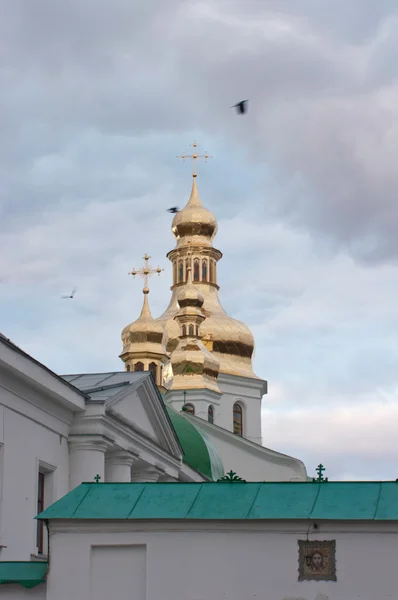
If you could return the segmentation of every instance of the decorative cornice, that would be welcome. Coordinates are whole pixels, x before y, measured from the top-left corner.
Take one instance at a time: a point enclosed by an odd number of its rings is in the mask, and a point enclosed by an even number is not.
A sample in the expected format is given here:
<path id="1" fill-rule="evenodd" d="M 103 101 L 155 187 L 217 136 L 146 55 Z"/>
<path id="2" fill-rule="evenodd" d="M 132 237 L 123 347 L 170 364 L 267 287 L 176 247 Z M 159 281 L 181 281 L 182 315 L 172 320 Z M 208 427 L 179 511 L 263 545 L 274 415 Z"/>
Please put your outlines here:
<path id="1" fill-rule="evenodd" d="M 308 521 L 292 520 L 263 520 L 222 522 L 218 521 L 195 521 L 185 520 L 169 522 L 158 520 L 154 521 L 122 520 L 94 521 L 84 520 L 75 521 L 68 519 L 50 521 L 50 531 L 55 532 L 64 532 L 71 533 L 84 532 L 101 533 L 108 532 L 117 533 L 138 532 L 159 531 L 172 532 L 183 531 L 187 532 L 202 531 L 241 533 L 246 532 L 250 533 L 275 532 L 292 535 L 296 537 L 307 536 L 308 526 Z M 316 521 L 324 539 L 328 536 L 334 536 L 339 533 L 372 534 L 378 533 L 395 537 L 398 533 L 398 522 L 366 521 L 347 521 L 326 522 Z"/>
<path id="2" fill-rule="evenodd" d="M 121 465 L 132 466 L 134 462 L 135 462 L 139 459 L 139 455 L 125 450 L 112 450 L 106 453 L 105 460 L 106 465 Z"/>
<path id="3" fill-rule="evenodd" d="M 86 434 L 84 435 L 73 435 L 69 436 L 68 442 L 71 451 L 97 451 L 105 453 L 108 449 L 112 447 L 113 440 L 104 436 L 96 435 L 91 435 Z"/>

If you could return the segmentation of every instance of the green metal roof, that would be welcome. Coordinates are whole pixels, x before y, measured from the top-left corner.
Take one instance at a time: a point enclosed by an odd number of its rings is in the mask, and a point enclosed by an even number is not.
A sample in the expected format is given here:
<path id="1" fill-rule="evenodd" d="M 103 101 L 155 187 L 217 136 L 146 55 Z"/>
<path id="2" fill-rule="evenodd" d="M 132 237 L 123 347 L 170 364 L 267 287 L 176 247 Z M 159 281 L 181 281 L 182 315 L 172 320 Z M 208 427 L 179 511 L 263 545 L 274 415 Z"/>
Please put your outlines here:
<path id="1" fill-rule="evenodd" d="M 26 562 L 4 561 L 0 561 L 0 584 L 7 584 L 16 583 L 28 589 L 29 589 L 43 582 L 48 569 L 48 562 Z"/>
<path id="2" fill-rule="evenodd" d="M 40 514 L 37 519 L 176 519 L 199 520 L 282 520 L 292 519 L 341 520 L 398 520 L 398 482 L 333 482 L 323 483 L 303 482 L 261 483 L 175 483 L 83 483 Z"/>
<path id="3" fill-rule="evenodd" d="M 224 475 L 224 467 L 219 453 L 217 449 L 205 433 L 197 427 L 194 426 L 190 421 L 170 407 L 166 405 L 166 409 L 181 445 L 184 453 L 184 462 L 202 474 L 210 480 L 215 481 Z"/>

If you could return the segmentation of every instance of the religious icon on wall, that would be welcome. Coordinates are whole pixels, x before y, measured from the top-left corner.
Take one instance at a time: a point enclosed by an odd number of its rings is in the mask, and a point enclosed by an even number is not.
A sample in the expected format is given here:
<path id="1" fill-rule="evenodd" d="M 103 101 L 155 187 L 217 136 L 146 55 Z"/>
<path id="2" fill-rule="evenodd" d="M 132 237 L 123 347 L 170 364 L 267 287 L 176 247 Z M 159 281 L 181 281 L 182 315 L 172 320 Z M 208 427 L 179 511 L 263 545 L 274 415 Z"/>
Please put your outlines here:
<path id="1" fill-rule="evenodd" d="M 318 541 L 314 540 L 298 540 L 299 548 L 299 581 L 310 580 L 337 581 L 336 572 L 335 548 L 336 546 L 335 540 Z"/>

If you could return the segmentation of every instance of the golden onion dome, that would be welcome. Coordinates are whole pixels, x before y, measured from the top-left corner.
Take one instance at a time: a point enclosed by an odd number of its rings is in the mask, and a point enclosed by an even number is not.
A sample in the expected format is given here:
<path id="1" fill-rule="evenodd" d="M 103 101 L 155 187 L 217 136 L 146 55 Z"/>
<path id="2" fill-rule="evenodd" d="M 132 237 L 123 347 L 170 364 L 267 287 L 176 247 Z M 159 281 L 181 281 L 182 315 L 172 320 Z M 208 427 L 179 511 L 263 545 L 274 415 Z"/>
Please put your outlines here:
<path id="1" fill-rule="evenodd" d="M 219 371 L 223 373 L 257 379 L 252 367 L 252 357 L 254 350 L 254 338 L 249 328 L 242 322 L 232 318 L 223 311 L 217 296 L 208 289 L 202 311 L 206 317 L 200 327 L 200 332 L 203 344 L 215 355 L 219 362 Z M 166 329 L 168 336 L 167 351 L 173 353 L 178 344 L 178 339 L 180 335 L 180 329 L 174 318 L 179 309 L 176 296 L 159 320 Z"/>
<path id="2" fill-rule="evenodd" d="M 172 223 L 172 231 L 177 240 L 177 246 L 186 244 L 188 237 L 191 245 L 199 245 L 210 246 L 213 239 L 217 232 L 218 227 L 216 219 L 212 212 L 207 209 L 202 205 L 197 188 L 196 181 L 196 174 L 194 174 L 191 194 L 187 205 L 180 211 L 175 216 Z"/>
<path id="3" fill-rule="evenodd" d="M 148 300 L 149 289 L 145 286 L 143 290 L 144 297 L 143 306 L 139 318 L 131 324 L 126 326 L 122 331 L 123 355 L 127 352 L 137 354 L 142 353 L 167 354 L 167 349 L 168 335 L 161 323 L 153 318 L 150 311 Z"/>
<path id="4" fill-rule="evenodd" d="M 192 280 L 191 268 L 188 268 L 188 278 L 187 282 L 179 294 L 177 299 L 179 307 L 182 309 L 190 307 L 198 309 L 201 309 L 204 303 L 204 298 L 197 288 L 193 285 Z"/>

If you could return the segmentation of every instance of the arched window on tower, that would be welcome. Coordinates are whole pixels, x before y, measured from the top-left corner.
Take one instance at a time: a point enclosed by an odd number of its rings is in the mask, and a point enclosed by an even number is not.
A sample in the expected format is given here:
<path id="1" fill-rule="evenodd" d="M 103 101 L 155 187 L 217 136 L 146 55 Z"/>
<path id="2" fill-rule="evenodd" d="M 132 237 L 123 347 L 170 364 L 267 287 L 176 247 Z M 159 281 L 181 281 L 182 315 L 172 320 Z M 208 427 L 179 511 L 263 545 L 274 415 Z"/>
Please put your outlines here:
<path id="1" fill-rule="evenodd" d="M 126 367 L 127 372 L 131 371 L 130 370 L 130 366 L 128 363 Z"/>
<path id="2" fill-rule="evenodd" d="M 185 266 L 185 281 L 189 280 L 188 279 L 188 269 L 190 265 L 190 263 L 189 259 L 186 259 Z"/>
<path id="3" fill-rule="evenodd" d="M 195 259 L 194 262 L 194 281 L 199 281 L 199 276 L 200 270 L 199 259 Z"/>
<path id="4" fill-rule="evenodd" d="M 193 404 L 188 403 L 184 405 L 183 410 L 183 411 L 188 413 L 189 414 L 195 415 L 195 408 Z"/>
<path id="5" fill-rule="evenodd" d="M 214 409 L 212 405 L 209 405 L 208 410 L 208 422 L 213 424 L 214 422 Z"/>
<path id="6" fill-rule="evenodd" d="M 144 371 L 144 364 L 142 362 L 138 362 L 136 363 L 135 363 L 134 367 L 134 371 Z"/>
<path id="7" fill-rule="evenodd" d="M 180 261 L 179 264 L 179 272 L 178 281 L 181 282 L 183 281 L 184 270 L 183 265 L 183 261 Z"/>
<path id="8" fill-rule="evenodd" d="M 173 263 L 173 284 L 175 285 L 177 282 L 177 263 L 175 260 Z"/>
<path id="9" fill-rule="evenodd" d="M 189 325 L 189 336 L 194 336 L 194 327 L 191 323 L 191 325 Z"/>
<path id="10" fill-rule="evenodd" d="M 149 370 L 152 374 L 156 383 L 157 380 L 157 366 L 155 362 L 151 362 L 149 365 Z"/>
<path id="11" fill-rule="evenodd" d="M 186 325 L 184 325 L 186 324 L 182 325 L 182 336 L 186 336 Z"/>
<path id="12" fill-rule="evenodd" d="M 214 272 L 213 263 L 214 262 L 210 260 L 209 263 L 209 281 L 212 282 L 213 282 Z"/>
<path id="13" fill-rule="evenodd" d="M 208 260 L 204 259 L 202 261 L 202 281 L 207 281 L 207 261 Z"/>
<path id="14" fill-rule="evenodd" d="M 241 405 L 237 403 L 235 403 L 233 407 L 233 433 L 236 435 L 242 436 L 243 434 L 243 413 Z"/>

